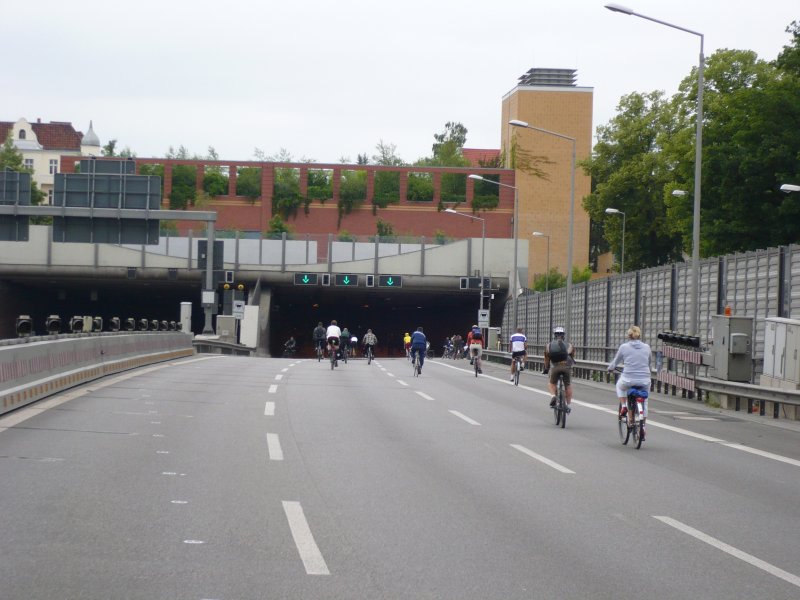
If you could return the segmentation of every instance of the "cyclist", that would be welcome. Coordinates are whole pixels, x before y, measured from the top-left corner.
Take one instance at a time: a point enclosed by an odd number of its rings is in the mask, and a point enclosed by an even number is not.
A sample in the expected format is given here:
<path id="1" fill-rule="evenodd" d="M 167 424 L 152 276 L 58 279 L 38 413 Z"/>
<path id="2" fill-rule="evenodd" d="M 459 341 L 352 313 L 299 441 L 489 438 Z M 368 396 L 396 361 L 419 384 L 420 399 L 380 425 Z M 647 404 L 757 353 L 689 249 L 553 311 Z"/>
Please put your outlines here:
<path id="1" fill-rule="evenodd" d="M 357 336 L 353 334 L 350 338 L 349 342 L 349 346 L 350 350 L 352 356 L 355 356 L 358 345 L 358 340 Z"/>
<path id="2" fill-rule="evenodd" d="M 411 335 L 410 350 L 411 360 L 414 361 L 414 357 L 418 352 L 419 358 L 419 372 L 421 375 L 421 370 L 424 363 L 428 342 L 421 326 Z"/>
<path id="3" fill-rule="evenodd" d="M 403 340 L 403 345 L 406 355 L 406 356 L 410 358 L 411 338 L 410 334 L 407 331 L 404 335 Z"/>
<path id="4" fill-rule="evenodd" d="M 368 329 L 362 340 L 362 343 L 364 347 L 364 355 L 366 356 L 368 350 L 371 349 L 373 357 L 375 356 L 375 348 L 378 341 L 376 336 L 371 329 Z"/>
<path id="5" fill-rule="evenodd" d="M 329 352 L 337 353 L 340 346 L 340 342 L 342 333 L 340 328 L 339 328 L 336 320 L 332 320 L 326 331 L 326 338 L 328 345 L 327 347 Z"/>
<path id="6" fill-rule="evenodd" d="M 446 337 L 443 346 L 443 351 L 442 358 L 449 358 L 452 356 L 453 348 L 453 343 L 451 337 Z"/>
<path id="7" fill-rule="evenodd" d="M 342 352 L 347 352 L 349 348 L 350 341 L 351 335 L 347 327 L 346 326 L 341 329 L 341 348 Z"/>
<path id="8" fill-rule="evenodd" d="M 466 345 L 468 346 L 470 358 L 470 364 L 472 364 L 476 358 L 480 358 L 482 354 L 482 350 L 484 346 L 482 332 L 480 328 L 476 325 L 473 325 L 470 331 L 467 335 Z M 480 367 L 477 372 L 482 375 L 482 370 Z"/>
<path id="9" fill-rule="evenodd" d="M 320 348 L 320 349 L 324 348 L 326 339 L 326 329 L 320 321 L 317 326 L 313 331 L 312 337 L 315 349 Z"/>
<path id="10" fill-rule="evenodd" d="M 567 405 L 567 413 L 571 412 L 572 389 L 571 384 L 571 366 L 574 362 L 575 347 L 565 340 L 565 332 L 564 327 L 558 326 L 553 329 L 553 339 L 544 350 L 544 367 L 543 374 L 549 374 L 548 388 L 552 396 L 550 407 L 554 407 L 557 401 L 555 393 L 559 375 L 563 375 L 565 391 L 565 398 Z"/>
<path id="11" fill-rule="evenodd" d="M 651 349 L 649 345 L 641 341 L 641 329 L 634 324 L 626 332 L 628 340 L 620 346 L 616 355 L 608 367 L 608 371 L 612 372 L 618 364 L 623 364 L 623 371 L 617 381 L 616 388 L 619 401 L 619 415 L 624 417 L 627 413 L 627 391 L 632 386 L 640 386 L 649 389 L 651 378 L 650 362 L 651 358 Z M 644 398 L 643 405 L 642 438 L 644 438 L 648 399 Z"/>
<path id="12" fill-rule="evenodd" d="M 294 336 L 290 336 L 290 338 L 285 342 L 284 347 L 284 357 L 289 358 L 293 357 L 295 353 L 296 349 L 296 341 Z"/>
<path id="13" fill-rule="evenodd" d="M 462 359 L 464 355 L 464 341 L 460 334 L 455 334 L 452 339 L 453 341 L 453 359 Z"/>
<path id="14" fill-rule="evenodd" d="M 522 332 L 522 328 L 518 327 L 515 333 L 510 336 L 511 366 L 511 373 L 510 380 L 514 382 L 514 376 L 516 368 L 516 363 L 515 358 L 520 357 L 522 358 L 521 369 L 523 371 L 526 359 L 526 337 Z"/>

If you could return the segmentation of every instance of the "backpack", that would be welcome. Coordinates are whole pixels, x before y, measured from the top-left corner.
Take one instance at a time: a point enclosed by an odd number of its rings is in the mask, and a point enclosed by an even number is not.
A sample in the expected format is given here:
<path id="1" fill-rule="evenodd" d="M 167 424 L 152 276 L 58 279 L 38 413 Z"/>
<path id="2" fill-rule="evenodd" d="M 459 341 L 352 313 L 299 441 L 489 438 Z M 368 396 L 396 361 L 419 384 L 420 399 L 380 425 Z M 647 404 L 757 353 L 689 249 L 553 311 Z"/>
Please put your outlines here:
<path id="1" fill-rule="evenodd" d="M 551 361 L 558 363 L 567 360 L 568 356 L 568 349 L 564 341 L 560 340 L 554 340 L 550 342 L 548 349 L 548 353 Z"/>
<path id="2" fill-rule="evenodd" d="M 475 340 L 482 340 L 482 333 L 480 329 L 481 328 L 473 328 L 471 334 L 472 332 L 472 339 Z"/>

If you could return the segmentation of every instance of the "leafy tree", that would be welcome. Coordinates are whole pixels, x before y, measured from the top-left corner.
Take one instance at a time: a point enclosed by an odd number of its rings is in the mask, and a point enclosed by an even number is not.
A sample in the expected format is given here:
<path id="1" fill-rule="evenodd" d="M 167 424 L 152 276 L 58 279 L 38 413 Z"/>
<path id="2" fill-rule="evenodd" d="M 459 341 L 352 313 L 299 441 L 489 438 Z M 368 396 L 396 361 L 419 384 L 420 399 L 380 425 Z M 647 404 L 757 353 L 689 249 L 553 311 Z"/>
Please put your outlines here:
<path id="1" fill-rule="evenodd" d="M 800 217 L 800 208 L 795 200 L 777 189 L 785 177 L 800 173 L 800 144 L 796 133 L 800 127 L 800 78 L 783 72 L 772 63 L 759 60 L 754 52 L 738 50 L 719 50 L 707 62 L 704 106 L 702 208 L 700 253 L 705 256 L 750 250 L 798 242 L 796 224 Z M 676 186 L 688 191 L 688 195 L 677 198 L 667 196 L 668 216 L 681 229 L 687 254 L 691 248 L 694 166 L 687 155 L 693 152 L 692 135 L 675 136 L 664 152 L 680 165 L 675 171 Z M 696 87 L 690 77 L 683 82 L 675 100 L 677 119 L 685 121 L 693 106 Z"/>
<path id="2" fill-rule="evenodd" d="M 251 202 L 255 202 L 261 195 L 261 169 L 254 167 L 241 167 L 237 169 L 236 192 L 237 195 L 247 197 Z"/>
<path id="3" fill-rule="evenodd" d="M 186 209 L 190 204 L 194 204 L 197 193 L 196 188 L 196 167 L 189 165 L 174 165 L 172 169 L 172 188 L 169 197 L 169 205 L 171 209 Z"/>
<path id="4" fill-rule="evenodd" d="M 0 172 L 7 168 L 13 171 L 30 173 L 33 176 L 34 170 L 25 167 L 22 153 L 15 148 L 11 134 L 10 132 L 0 150 Z M 45 198 L 45 194 L 39 188 L 31 176 L 31 205 L 39 205 Z M 38 217 L 33 219 L 34 222 L 46 222 L 40 221 Z"/>
<path id="5" fill-rule="evenodd" d="M 605 209 L 611 207 L 626 213 L 626 235 L 625 246 L 626 270 L 668 263 L 680 258 L 679 233 L 671 231 L 667 223 L 665 201 L 665 188 L 673 179 L 672 167 L 661 150 L 664 140 L 673 135 L 671 112 L 663 97 L 663 92 L 652 92 L 648 94 L 633 93 L 622 98 L 618 107 L 618 113 L 609 124 L 597 128 L 597 142 L 592 156 L 581 164 L 594 180 L 594 190 L 583 201 L 584 207 L 595 222 L 603 224 L 604 236 L 610 243 L 613 252 L 618 253 L 622 242 L 622 233 L 618 217 L 606 218 Z"/>
<path id="6" fill-rule="evenodd" d="M 445 129 L 441 134 L 434 134 L 434 138 L 437 142 L 432 145 L 433 157 L 438 158 L 449 157 L 459 153 L 466 143 L 467 129 L 464 125 L 458 122 L 446 122 Z"/>
<path id="7" fill-rule="evenodd" d="M 116 156 L 116 151 L 117 139 L 111 139 L 101 150 L 102 155 L 108 157 L 112 157 Z"/>
<path id="8" fill-rule="evenodd" d="M 337 226 L 341 224 L 342 217 L 347 214 L 351 213 L 353 209 L 359 206 L 366 199 L 367 185 L 367 174 L 366 170 L 361 169 L 359 170 L 348 170 L 342 171 L 340 182 L 338 208 L 338 222 Z"/>
<path id="9" fill-rule="evenodd" d="M 392 224 L 388 222 L 381 219 L 378 219 L 376 223 L 376 229 L 377 235 L 382 239 L 386 239 L 394 237 L 394 230 Z"/>
<path id="10" fill-rule="evenodd" d="M 229 177 L 225 175 L 216 168 L 211 167 L 204 172 L 203 181 L 203 189 L 209 196 L 214 197 L 226 195 L 228 194 Z"/>
<path id="11" fill-rule="evenodd" d="M 390 166 L 403 166 L 406 164 L 396 153 L 396 144 L 386 143 L 381 139 L 376 146 L 377 153 L 372 156 L 373 163 L 377 165 Z"/>
<path id="12" fill-rule="evenodd" d="M 532 289 L 536 291 L 542 292 L 559 288 L 566 286 L 566 276 L 560 273 L 556 267 L 551 267 L 549 272 L 540 274 L 534 276 Z"/>
<path id="13" fill-rule="evenodd" d="M 278 236 L 283 233 L 289 233 L 291 230 L 290 226 L 284 222 L 280 215 L 275 215 L 269 220 L 268 224 L 269 228 L 267 232 L 267 237 L 271 237 Z"/>

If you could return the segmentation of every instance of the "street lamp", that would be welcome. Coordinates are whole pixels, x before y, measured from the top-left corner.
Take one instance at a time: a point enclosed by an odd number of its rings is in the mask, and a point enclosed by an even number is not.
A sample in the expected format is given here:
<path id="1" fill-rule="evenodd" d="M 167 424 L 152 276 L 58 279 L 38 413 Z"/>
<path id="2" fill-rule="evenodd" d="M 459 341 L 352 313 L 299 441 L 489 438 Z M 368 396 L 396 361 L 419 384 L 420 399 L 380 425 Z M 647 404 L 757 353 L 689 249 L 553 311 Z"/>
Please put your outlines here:
<path id="1" fill-rule="evenodd" d="M 482 238 L 481 259 L 480 282 L 480 301 L 479 310 L 484 309 L 484 278 L 485 256 L 485 219 L 483 218 L 459 212 L 448 207 L 444 212 L 461 216 L 480 221 L 482 226 Z"/>
<path id="2" fill-rule="evenodd" d="M 512 332 L 516 332 L 517 326 L 517 295 L 519 287 L 518 278 L 518 206 L 519 202 L 518 195 L 518 188 L 510 185 L 488 179 L 476 174 L 469 174 L 469 178 L 475 180 L 483 181 L 514 190 L 513 235 L 513 255 L 512 308 L 513 313 L 512 320 Z"/>
<path id="3" fill-rule="evenodd" d="M 800 185 L 788 184 L 782 184 L 780 188 L 780 190 L 788 194 L 789 193 L 796 192 L 800 192 Z"/>
<path id="4" fill-rule="evenodd" d="M 536 231 L 531 234 L 535 237 L 541 237 L 546 238 L 547 244 L 547 267 L 545 283 L 546 285 L 546 292 L 549 291 L 549 282 L 550 260 L 550 236 L 545 234 L 541 232 Z"/>
<path id="5" fill-rule="evenodd" d="M 624 254 L 625 244 L 625 222 L 626 216 L 625 212 L 618 210 L 619 209 L 609 207 L 604 210 L 606 214 L 622 214 L 622 236 L 621 253 L 620 274 L 624 274 L 624 260 L 625 252 Z"/>
<path id="6" fill-rule="evenodd" d="M 704 34 L 683 27 L 638 13 L 629 8 L 612 3 L 604 6 L 609 10 L 631 16 L 635 16 L 698 36 L 700 40 L 700 50 L 698 70 L 695 159 L 693 222 L 692 250 L 691 307 L 691 331 L 692 335 L 698 335 L 699 305 L 699 262 L 700 228 L 702 140 L 703 114 L 704 58 L 703 50 L 704 40 Z"/>
<path id="7" fill-rule="evenodd" d="M 570 206 L 568 249 L 567 281 L 566 294 L 566 315 L 565 332 L 568 340 L 570 331 L 571 319 L 571 301 L 573 280 L 572 275 L 573 251 L 574 225 L 575 173 L 576 149 L 576 139 L 572 137 L 530 125 L 526 121 L 516 120 L 509 120 L 509 125 L 530 129 L 551 135 L 571 142 L 572 146 L 571 163 Z"/>

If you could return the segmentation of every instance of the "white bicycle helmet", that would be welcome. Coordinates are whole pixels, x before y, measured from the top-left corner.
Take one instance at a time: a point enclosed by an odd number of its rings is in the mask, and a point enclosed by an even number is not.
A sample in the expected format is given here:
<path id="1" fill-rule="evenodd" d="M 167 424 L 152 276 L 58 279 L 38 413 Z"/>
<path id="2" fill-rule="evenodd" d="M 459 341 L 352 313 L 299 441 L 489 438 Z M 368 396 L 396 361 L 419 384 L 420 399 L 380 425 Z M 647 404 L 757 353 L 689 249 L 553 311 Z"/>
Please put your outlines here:
<path id="1" fill-rule="evenodd" d="M 565 331 L 564 327 L 560 326 L 558 326 L 553 329 L 553 334 L 556 335 L 565 335 Z"/>

